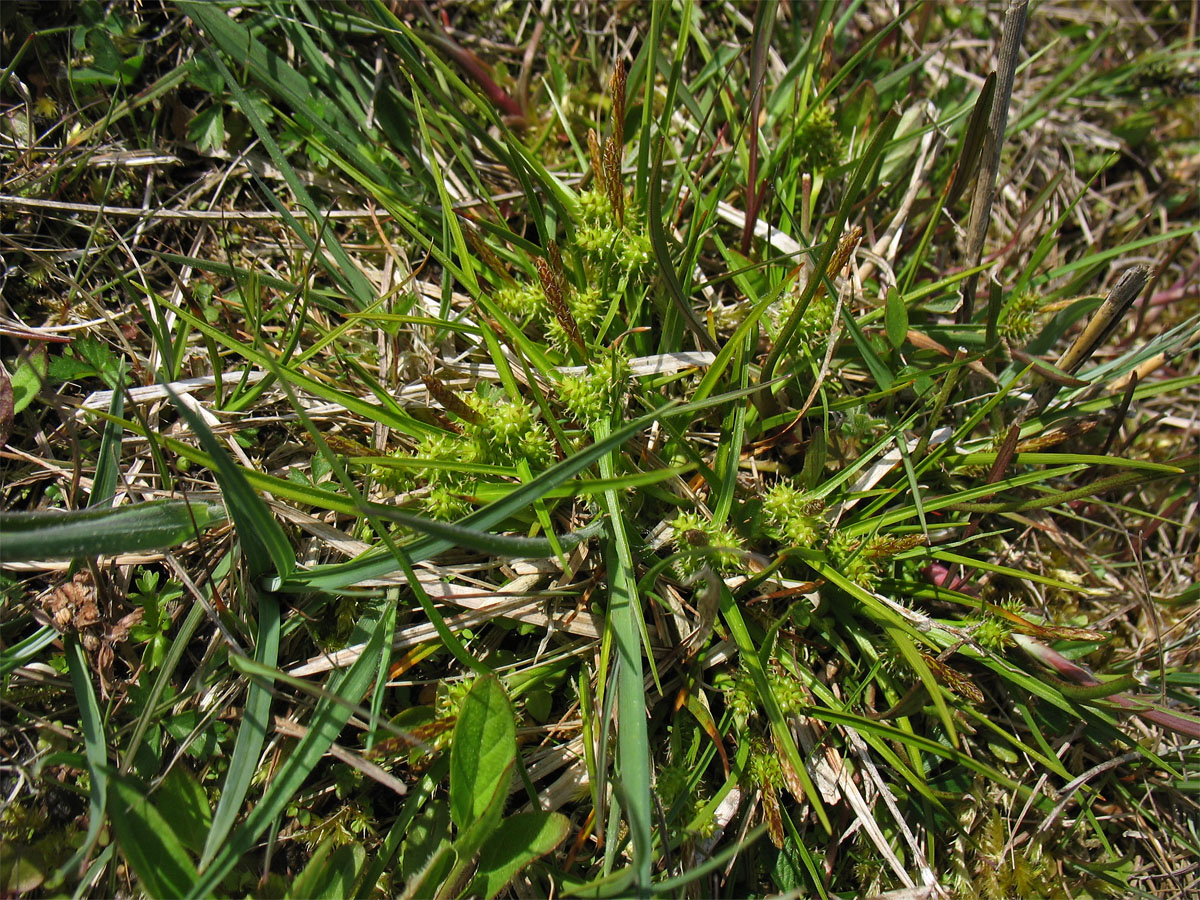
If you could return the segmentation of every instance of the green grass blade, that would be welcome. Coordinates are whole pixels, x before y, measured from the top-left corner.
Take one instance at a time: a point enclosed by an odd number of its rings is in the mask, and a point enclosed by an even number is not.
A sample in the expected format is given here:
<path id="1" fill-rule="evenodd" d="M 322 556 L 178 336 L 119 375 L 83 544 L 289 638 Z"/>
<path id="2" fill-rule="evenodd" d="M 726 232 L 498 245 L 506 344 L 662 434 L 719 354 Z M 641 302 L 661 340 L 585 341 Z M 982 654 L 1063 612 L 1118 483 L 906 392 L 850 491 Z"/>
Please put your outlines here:
<path id="1" fill-rule="evenodd" d="M 202 418 L 173 392 L 167 390 L 181 417 L 187 423 L 215 464 L 215 474 L 242 544 L 243 551 L 251 576 L 256 578 L 272 570 L 285 577 L 294 568 L 295 558 L 287 537 L 265 503 L 254 492 L 238 467 L 234 464 Z"/>
<path id="2" fill-rule="evenodd" d="M 64 643 L 71 680 L 79 710 L 81 727 L 90 780 L 88 829 L 78 849 L 56 872 L 49 882 L 51 886 L 61 884 L 64 880 L 77 878 L 87 861 L 104 825 L 108 794 L 108 752 L 102 715 L 91 680 L 91 671 L 78 636 L 69 636 Z"/>
<path id="3" fill-rule="evenodd" d="M 89 497 L 89 506 L 93 507 L 103 504 L 109 505 L 114 495 L 120 472 L 121 437 L 123 430 L 115 421 L 121 418 L 124 407 L 124 392 L 121 384 L 114 384 L 109 410 L 110 419 L 105 420 L 96 468 L 95 478 L 92 491 Z"/>
<path id="4" fill-rule="evenodd" d="M 769 683 L 761 658 L 738 607 L 727 587 L 721 583 L 719 587 L 721 594 L 720 605 L 721 613 L 738 648 L 740 657 L 753 679 L 757 694 L 768 719 L 773 734 L 799 779 L 818 819 L 827 833 L 832 833 L 832 826 L 827 811 L 802 759 L 790 726 Z"/>
<path id="5" fill-rule="evenodd" d="M 110 814 L 122 853 L 148 894 L 155 897 L 180 897 L 196 877 L 196 868 L 171 827 L 156 807 L 154 801 L 131 783 L 127 777 L 114 774 L 110 790 L 113 795 L 109 804 Z"/>
<path id="6" fill-rule="evenodd" d="M 260 755 L 270 729 L 270 715 L 272 692 L 270 683 L 251 681 L 248 686 L 244 709 L 226 776 L 201 857 L 200 868 L 205 869 L 213 861 L 230 834 L 260 762 Z M 258 632 L 253 659 L 264 667 L 274 670 L 278 663 L 280 635 L 280 613 L 278 599 L 271 592 L 257 592 Z"/>
<path id="7" fill-rule="evenodd" d="M 113 508 L 103 508 L 74 511 L 43 510 L 34 512 L 0 512 L 0 559 L 7 561 L 46 559 L 75 559 L 161 549 L 175 546 L 197 537 L 200 531 L 224 521 L 224 513 L 219 505 L 178 500 L 161 500 Z"/>
<path id="8" fill-rule="evenodd" d="M 345 705 L 324 698 L 316 706 L 310 718 L 306 735 L 299 741 L 278 771 L 263 796 L 251 809 L 243 822 L 220 847 L 216 855 L 184 895 L 190 898 L 211 896 L 244 853 L 248 852 L 295 795 L 349 719 L 353 711 Z M 366 640 L 367 646 L 363 654 L 348 670 L 336 672 L 329 678 L 326 689 L 329 693 L 353 704 L 364 696 L 376 675 L 375 667 L 382 640 L 382 629 L 377 628 L 383 612 L 377 608 L 366 615 L 359 624 L 359 632 Z"/>
<path id="9" fill-rule="evenodd" d="M 796 329 L 806 309 L 816 293 L 841 237 L 852 205 L 860 195 L 870 174 L 874 170 L 899 122 L 899 115 L 890 110 L 876 131 L 858 163 L 850 183 L 845 192 L 837 213 L 826 232 L 825 248 L 814 261 L 811 276 L 787 321 L 780 330 L 779 335 L 764 364 L 760 378 L 760 384 L 772 379 L 780 357 L 790 349 Z"/>
<path id="10" fill-rule="evenodd" d="M 634 567 L 620 501 L 615 492 L 609 491 L 603 495 L 608 527 L 608 551 L 609 605 L 607 618 L 617 655 L 617 700 L 618 704 L 617 767 L 621 799 L 628 818 L 634 857 L 634 883 L 638 896 L 647 896 L 650 890 L 653 849 L 651 825 L 651 765 L 642 659 L 642 636 L 645 629 Z M 607 455 L 600 458 L 601 477 L 613 477 L 614 457 Z"/>

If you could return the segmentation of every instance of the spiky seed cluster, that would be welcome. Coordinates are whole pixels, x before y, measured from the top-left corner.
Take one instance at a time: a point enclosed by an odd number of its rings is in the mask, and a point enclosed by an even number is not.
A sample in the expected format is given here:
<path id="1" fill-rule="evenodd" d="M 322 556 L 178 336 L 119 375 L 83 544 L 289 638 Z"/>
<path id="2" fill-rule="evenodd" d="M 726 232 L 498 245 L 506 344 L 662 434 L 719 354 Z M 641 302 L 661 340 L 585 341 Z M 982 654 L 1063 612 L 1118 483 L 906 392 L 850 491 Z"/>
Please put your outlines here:
<path id="1" fill-rule="evenodd" d="M 1009 642 L 1012 630 L 1012 626 L 1004 620 L 996 616 L 990 616 L 984 619 L 968 623 L 974 640 L 982 647 L 988 650 L 998 651 L 1004 648 Z"/>
<path id="2" fill-rule="evenodd" d="M 843 140 L 837 125 L 836 117 L 832 106 L 823 102 L 810 112 L 796 137 L 796 146 L 803 155 L 802 167 L 807 171 L 822 172 L 840 163 L 843 151 Z"/>
<path id="3" fill-rule="evenodd" d="M 873 588 L 876 578 L 876 562 L 865 555 L 862 551 L 863 543 L 861 539 L 849 537 L 841 532 L 834 532 L 827 546 L 827 551 L 832 560 L 846 578 L 860 587 L 867 589 Z"/>
<path id="4" fill-rule="evenodd" d="M 582 192 L 579 196 L 580 215 L 582 222 L 588 225 L 605 225 L 611 222 L 612 214 L 612 209 L 605 191 L 593 188 Z"/>
<path id="5" fill-rule="evenodd" d="M 631 227 L 620 227 L 615 221 L 611 199 L 605 194 L 592 190 L 580 194 L 580 213 L 581 223 L 575 234 L 575 244 L 587 253 L 592 260 L 599 263 L 615 259 L 622 268 L 632 273 L 638 272 L 650 266 L 653 260 L 653 246 L 648 235 Z"/>
<path id="6" fill-rule="evenodd" d="M 545 295 L 538 287 L 525 283 L 519 283 L 504 286 L 493 294 L 493 300 L 500 309 L 508 315 L 520 322 L 540 315 L 546 308 Z"/>
<path id="7" fill-rule="evenodd" d="M 674 760 L 659 767 L 655 775 L 654 788 L 665 809 L 672 811 L 668 825 L 668 833 L 674 838 L 682 837 L 686 833 L 702 835 L 711 832 L 714 826 L 712 818 L 700 823 L 692 824 L 696 815 L 704 806 L 708 798 L 704 783 L 694 784 L 696 777 L 695 767 L 685 759 Z"/>
<path id="8" fill-rule="evenodd" d="M 446 433 L 433 433 L 422 439 L 419 458 L 434 461 L 462 460 L 464 446 L 465 442 L 458 436 Z M 418 469 L 415 474 L 417 479 L 430 484 L 442 483 L 447 477 L 446 471 L 438 466 Z"/>
<path id="9" fill-rule="evenodd" d="M 589 363 L 584 373 L 562 375 L 559 380 L 558 393 L 570 413 L 580 424 L 589 429 L 610 418 L 620 396 L 627 386 L 630 372 L 628 362 L 618 349 L 609 349 L 603 353 L 602 357 Z"/>
<path id="10" fill-rule="evenodd" d="M 792 714 L 798 711 L 805 703 L 806 699 L 802 685 L 789 673 L 777 667 L 772 667 L 767 671 L 768 683 L 772 693 L 778 701 L 781 710 L 786 714 Z"/>
<path id="11" fill-rule="evenodd" d="M 487 385 L 481 385 L 476 393 L 464 400 L 455 395 L 451 403 L 462 407 L 451 410 L 462 419 L 462 434 L 436 433 L 423 438 L 416 457 L 435 463 L 481 463 L 504 466 L 512 466 L 525 459 L 535 471 L 549 465 L 554 459 L 553 447 L 546 426 L 535 418 L 532 410 L 523 400 L 511 401 L 501 392 Z M 414 471 L 414 481 L 430 488 L 423 505 L 429 514 L 442 520 L 455 520 L 469 512 L 476 481 L 472 475 L 441 466 L 431 465 Z M 443 404 L 450 408 L 446 398 L 442 398 Z"/>
<path id="12" fill-rule="evenodd" d="M 586 225 L 579 228 L 576 234 L 576 244 L 582 249 L 594 257 L 601 256 L 616 248 L 622 233 L 616 229 L 600 225 Z"/>
<path id="13" fill-rule="evenodd" d="M 779 756 L 773 747 L 760 737 L 755 737 L 750 740 L 747 773 L 752 784 L 759 789 L 764 820 L 772 843 L 778 848 L 782 848 L 785 840 L 784 828 L 779 797 L 779 789 L 787 784 L 787 777 Z"/>
<path id="14" fill-rule="evenodd" d="M 675 562 L 675 571 L 680 578 L 689 579 L 702 570 L 706 564 L 717 571 L 729 571 L 737 569 L 742 557 L 739 540 L 734 532 L 726 526 L 720 526 L 696 513 L 682 513 L 672 523 L 674 531 L 673 542 L 677 551 L 692 551 Z"/>
<path id="15" fill-rule="evenodd" d="M 827 338 L 832 330 L 835 302 L 823 293 L 812 299 L 801 317 L 796 329 L 797 338 L 804 343 L 811 344 Z M 800 298 L 800 292 L 796 291 L 782 301 L 774 320 L 773 337 L 778 337 L 784 323 L 788 322 Z"/>
<path id="16" fill-rule="evenodd" d="M 796 488 L 790 481 L 781 481 L 770 488 L 764 497 L 763 508 L 767 535 L 788 546 L 816 547 L 824 541 L 828 526 L 823 516 L 824 504 L 822 500 Z"/>
<path id="17" fill-rule="evenodd" d="M 1001 336 L 1012 343 L 1022 345 L 1028 342 L 1037 333 L 1037 322 L 1036 317 L 1042 306 L 1042 296 L 1032 292 L 1024 292 L 1011 299 L 1003 308 L 999 316 L 998 329 Z"/>
<path id="18" fill-rule="evenodd" d="M 436 466 L 429 466 L 417 470 L 414 474 L 414 481 L 429 486 L 429 492 L 422 502 L 427 513 L 435 518 L 450 521 L 460 518 L 470 510 L 469 496 L 474 492 L 474 480 L 462 473 Z M 424 437 L 417 454 L 419 458 L 435 462 L 475 462 L 474 444 L 457 434 L 437 433 Z"/>
<path id="19" fill-rule="evenodd" d="M 653 249 L 649 236 L 645 234 L 635 234 L 625 230 L 623 234 L 624 239 L 619 245 L 619 251 L 621 264 L 630 271 L 639 271 L 649 266 L 653 258 Z"/>
<path id="20" fill-rule="evenodd" d="M 777 789 L 783 786 L 785 782 L 782 767 L 772 746 L 759 737 L 751 740 L 748 766 L 751 776 L 756 785 L 761 788 Z"/>
<path id="21" fill-rule="evenodd" d="M 683 791 L 687 784 L 690 773 L 689 767 L 676 763 L 668 763 L 658 768 L 655 774 L 655 787 L 660 797 L 668 803 L 674 801 Z"/>
<path id="22" fill-rule="evenodd" d="M 603 311 L 603 298 L 599 289 L 593 286 L 581 291 L 575 292 L 571 297 L 569 303 L 573 317 L 581 328 L 591 330 L 600 318 Z"/>
<path id="23" fill-rule="evenodd" d="M 426 510 L 431 517 L 444 521 L 455 521 L 467 515 L 471 511 L 472 505 L 467 495 L 458 492 L 453 488 L 444 484 L 439 484 L 433 486 L 424 499 L 424 505 Z"/>
<path id="24" fill-rule="evenodd" d="M 394 493 L 399 494 L 412 488 L 413 484 L 410 474 L 402 469 L 384 465 L 371 465 L 370 470 L 372 479 Z"/>
<path id="25" fill-rule="evenodd" d="M 722 693 L 726 703 L 737 721 L 743 725 L 758 712 L 758 701 L 752 678 L 744 667 L 732 672 L 720 672 L 714 676 L 714 687 Z"/>
<path id="26" fill-rule="evenodd" d="M 550 464 L 553 459 L 552 445 L 545 425 L 535 419 L 532 408 L 522 400 L 510 400 L 501 393 L 481 385 L 481 389 L 467 401 L 479 415 L 478 423 L 467 423 L 464 427 L 464 435 L 470 438 L 474 448 L 474 457 L 478 461 L 490 464 L 510 466 L 525 458 L 535 470 Z"/>
<path id="27" fill-rule="evenodd" d="M 567 305 L 571 321 L 575 324 L 577 331 L 591 333 L 600 317 L 603 305 L 603 298 L 598 288 L 590 287 L 584 291 L 572 292 L 567 295 Z M 574 341 L 561 318 L 556 317 L 547 324 L 547 335 L 555 346 L 564 350 Z"/>
<path id="28" fill-rule="evenodd" d="M 591 372 L 577 375 L 565 375 L 560 378 L 558 388 L 559 395 L 570 413 L 584 427 L 591 429 L 606 417 L 606 404 L 608 393 L 602 380 L 592 377 Z"/>

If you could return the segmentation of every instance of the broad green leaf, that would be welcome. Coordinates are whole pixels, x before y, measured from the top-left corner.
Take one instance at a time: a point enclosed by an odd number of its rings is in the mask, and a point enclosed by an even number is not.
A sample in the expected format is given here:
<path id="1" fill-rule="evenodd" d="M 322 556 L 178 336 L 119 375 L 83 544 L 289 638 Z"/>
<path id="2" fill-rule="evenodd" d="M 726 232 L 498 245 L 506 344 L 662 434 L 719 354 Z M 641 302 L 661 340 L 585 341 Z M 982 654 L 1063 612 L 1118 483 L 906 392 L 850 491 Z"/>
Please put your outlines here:
<path id="1" fill-rule="evenodd" d="M 500 772 L 500 779 L 495 783 L 493 792 L 478 812 L 478 818 L 464 829 L 460 829 L 452 845 L 448 850 L 448 855 L 453 857 L 453 864 L 448 874 L 442 880 L 435 896 L 440 899 L 458 896 L 470 875 L 472 864 L 479 850 L 485 842 L 500 826 L 508 795 L 508 784 L 513 773 L 513 763 Z M 423 879 L 426 883 L 417 896 L 428 894 L 427 887 L 433 880 L 427 872 Z"/>
<path id="2" fill-rule="evenodd" d="M 356 900 L 364 900 L 373 895 L 376 883 L 385 872 L 390 872 L 395 883 L 406 883 L 414 877 L 421 864 L 435 856 L 440 846 L 448 843 L 451 830 L 448 803 L 439 789 L 448 770 L 448 761 L 444 754 L 436 758 L 431 768 L 411 789 L 399 815 L 389 829 L 380 852 L 376 853 L 362 873 L 355 894 Z"/>
<path id="3" fill-rule="evenodd" d="M 336 837 L 332 836 L 325 839 L 313 854 L 301 874 L 291 885 L 286 897 L 298 900 L 337 900 L 349 896 L 358 873 L 366 862 L 366 853 L 362 846 L 355 842 L 340 845 L 335 844 Z"/>
<path id="4" fill-rule="evenodd" d="M 47 865 L 44 855 L 38 847 L 22 845 L 11 839 L 0 842 L 0 890 L 8 896 L 14 897 L 28 894 L 34 891 L 46 881 L 47 873 Z"/>
<path id="5" fill-rule="evenodd" d="M 170 770 L 156 791 L 154 798 L 155 804 L 169 827 L 183 845 L 194 853 L 200 853 L 211 825 L 212 814 L 207 795 L 201 785 L 182 763 L 177 763 Z"/>
<path id="6" fill-rule="evenodd" d="M 518 814 L 503 820 L 499 829 L 486 841 L 479 854 L 476 879 L 471 888 L 470 894 L 490 899 L 498 894 L 520 870 L 536 859 L 553 851 L 566 837 L 570 828 L 570 821 L 562 814 L 547 812 L 531 812 Z"/>
<path id="7" fill-rule="evenodd" d="M 172 829 L 157 807 L 158 798 L 149 798 L 125 777 L 117 776 L 111 781 L 109 810 L 121 851 L 149 896 L 156 897 L 181 897 L 196 877 L 195 866 Z"/>
<path id="8" fill-rule="evenodd" d="M 225 139 L 225 134 L 223 106 L 217 101 L 195 116 L 188 125 L 187 136 L 189 140 L 195 143 L 198 151 L 203 154 L 209 154 L 222 149 Z"/>
<path id="9" fill-rule="evenodd" d="M 628 817 L 635 856 L 634 868 L 639 894 L 644 895 L 649 890 L 651 878 L 649 859 L 652 855 L 652 808 L 651 785 L 653 766 L 650 752 L 642 658 L 643 645 L 649 643 L 637 585 L 636 571 L 620 498 L 614 491 L 608 491 L 602 497 L 609 515 L 609 530 L 606 554 L 609 588 L 608 618 L 617 658 L 616 688 L 618 703 L 617 772 L 623 791 L 622 801 Z M 612 477 L 615 470 L 615 452 L 600 459 L 601 477 Z M 604 436 L 598 428 L 597 438 Z"/>
<path id="10" fill-rule="evenodd" d="M 13 414 L 18 415 L 34 400 L 46 380 L 48 367 L 47 355 L 44 349 L 35 349 L 30 355 L 22 359 L 11 377 L 11 386 L 13 394 Z"/>
<path id="11" fill-rule="evenodd" d="M 511 705 L 497 677 L 491 674 L 478 677 L 465 698 L 453 733 L 451 750 L 450 796 L 452 819 L 461 832 L 476 822 L 492 800 L 498 785 L 504 780 L 504 788 L 516 757 L 515 726 Z"/>
<path id="12" fill-rule="evenodd" d="M 889 342 L 894 349 L 899 350 L 905 341 L 909 326 L 908 311 L 903 299 L 894 286 L 887 291 L 886 306 L 886 332 Z"/>

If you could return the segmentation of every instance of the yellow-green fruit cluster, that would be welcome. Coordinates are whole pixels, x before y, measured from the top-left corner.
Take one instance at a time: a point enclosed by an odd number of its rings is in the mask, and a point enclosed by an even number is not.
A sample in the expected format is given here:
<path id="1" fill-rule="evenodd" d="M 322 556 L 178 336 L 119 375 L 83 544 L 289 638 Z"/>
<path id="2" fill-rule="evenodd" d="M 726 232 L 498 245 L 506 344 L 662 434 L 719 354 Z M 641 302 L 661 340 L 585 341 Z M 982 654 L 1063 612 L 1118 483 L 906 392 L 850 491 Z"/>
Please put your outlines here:
<path id="1" fill-rule="evenodd" d="M 770 488 L 764 497 L 763 506 L 766 534 L 781 543 L 790 546 L 815 547 L 824 541 L 828 527 L 823 515 L 824 505 L 822 500 L 796 488 L 790 481 L 781 481 Z"/>

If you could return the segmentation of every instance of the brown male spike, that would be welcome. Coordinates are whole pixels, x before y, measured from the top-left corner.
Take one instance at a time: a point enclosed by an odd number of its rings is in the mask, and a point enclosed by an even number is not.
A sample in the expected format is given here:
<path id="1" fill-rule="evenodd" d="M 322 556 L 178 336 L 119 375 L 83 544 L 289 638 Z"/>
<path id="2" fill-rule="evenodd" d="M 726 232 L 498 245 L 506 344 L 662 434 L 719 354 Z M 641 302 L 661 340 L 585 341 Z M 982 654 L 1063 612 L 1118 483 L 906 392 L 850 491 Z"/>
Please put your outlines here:
<path id="1" fill-rule="evenodd" d="M 863 236 L 863 229 L 859 226 L 854 226 L 841 240 L 826 270 L 826 274 L 831 278 L 836 276 L 845 268 Z"/>
<path id="2" fill-rule="evenodd" d="M 570 340 L 586 358 L 586 348 L 575 319 L 566 302 L 562 269 L 561 258 L 556 242 L 550 241 L 548 248 L 549 259 L 538 257 L 535 262 L 548 305 Z"/>
<path id="3" fill-rule="evenodd" d="M 430 394 L 445 409 L 459 418 L 472 424 L 478 424 L 482 421 L 478 413 L 468 405 L 452 390 L 434 376 L 424 375 L 422 380 Z"/>
<path id="4" fill-rule="evenodd" d="M 611 131 L 613 140 L 619 148 L 624 146 L 624 124 L 626 108 L 626 73 L 623 60 L 618 59 L 614 68 L 610 81 L 611 115 Z"/>
<path id="5" fill-rule="evenodd" d="M 603 160 L 605 172 L 607 190 L 610 203 L 619 224 L 623 225 L 624 207 L 624 193 L 620 169 L 621 153 L 619 146 L 613 138 L 609 137 L 605 139 Z"/>
<path id="6" fill-rule="evenodd" d="M 603 192 L 607 190 L 599 136 L 594 128 L 590 128 L 588 132 L 588 146 L 591 165 L 596 184 L 596 189 Z"/>

